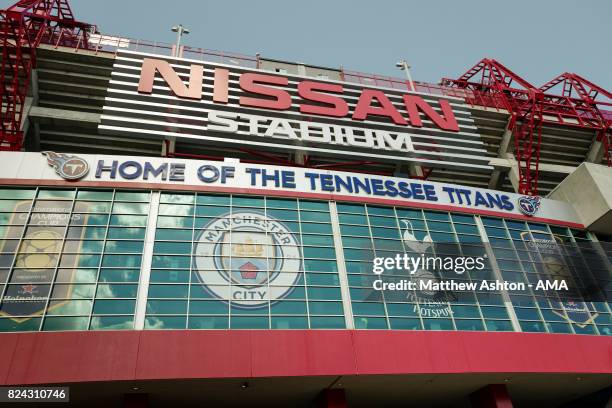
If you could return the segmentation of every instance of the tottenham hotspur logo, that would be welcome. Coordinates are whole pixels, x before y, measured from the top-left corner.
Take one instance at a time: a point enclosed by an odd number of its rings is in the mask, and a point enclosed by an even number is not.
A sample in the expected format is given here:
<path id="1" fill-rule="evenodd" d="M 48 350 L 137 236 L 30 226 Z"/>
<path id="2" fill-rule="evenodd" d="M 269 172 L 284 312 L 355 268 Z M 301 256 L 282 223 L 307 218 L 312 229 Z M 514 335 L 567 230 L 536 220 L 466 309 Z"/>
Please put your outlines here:
<path id="1" fill-rule="evenodd" d="M 198 278 L 208 291 L 216 297 L 229 302 L 234 306 L 245 308 L 256 308 L 267 307 L 268 301 L 273 302 L 284 298 L 293 290 L 299 279 L 302 268 L 302 256 L 296 237 L 284 224 L 275 219 L 256 212 L 243 211 L 216 218 L 203 228 L 199 235 L 194 254 L 194 262 Z"/>
<path id="2" fill-rule="evenodd" d="M 89 166 L 86 160 L 76 156 L 73 156 L 61 153 L 57 153 L 50 151 L 45 151 L 41 153 L 47 157 L 47 163 L 55 169 L 56 173 L 66 180 L 77 180 L 85 176 L 89 170 Z"/>

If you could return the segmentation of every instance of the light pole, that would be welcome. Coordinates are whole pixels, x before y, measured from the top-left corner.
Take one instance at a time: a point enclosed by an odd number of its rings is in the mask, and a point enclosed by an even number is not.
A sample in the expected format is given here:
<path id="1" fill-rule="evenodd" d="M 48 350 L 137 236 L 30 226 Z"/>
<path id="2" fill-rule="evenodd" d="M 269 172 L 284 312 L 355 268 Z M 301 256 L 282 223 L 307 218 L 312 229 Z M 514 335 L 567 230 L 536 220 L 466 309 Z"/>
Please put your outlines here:
<path id="1" fill-rule="evenodd" d="M 174 32 L 177 32 L 176 52 L 176 56 L 179 56 L 180 49 L 180 45 L 182 36 L 190 33 L 190 30 L 182 25 L 182 24 L 177 25 L 179 26 L 173 26 L 171 30 Z"/>
<path id="2" fill-rule="evenodd" d="M 400 68 L 401 70 L 405 71 L 410 87 L 412 91 L 416 91 L 410 72 L 410 66 L 405 59 L 402 59 L 402 60 L 396 63 L 396 67 Z"/>

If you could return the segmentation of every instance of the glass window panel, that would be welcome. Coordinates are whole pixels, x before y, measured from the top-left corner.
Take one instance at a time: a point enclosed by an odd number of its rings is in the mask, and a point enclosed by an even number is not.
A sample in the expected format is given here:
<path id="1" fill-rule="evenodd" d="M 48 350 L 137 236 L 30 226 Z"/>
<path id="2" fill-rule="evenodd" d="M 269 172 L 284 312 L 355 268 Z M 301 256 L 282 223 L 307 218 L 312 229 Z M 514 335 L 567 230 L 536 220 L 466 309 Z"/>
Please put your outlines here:
<path id="1" fill-rule="evenodd" d="M 269 329 L 269 322 L 268 317 L 252 316 L 231 316 L 230 321 L 230 329 Z"/>
<path id="2" fill-rule="evenodd" d="M 136 268 L 140 267 L 141 261 L 141 255 L 104 255 L 102 262 L 102 267 L 115 267 Z"/>
<path id="3" fill-rule="evenodd" d="M 379 227 L 372 227 L 371 229 L 373 238 L 374 237 L 388 238 L 397 239 L 401 239 L 400 234 L 398 229 L 385 228 Z"/>
<path id="4" fill-rule="evenodd" d="M 367 217 L 364 215 L 352 214 L 344 214 L 340 213 L 338 217 L 340 223 L 345 224 L 366 225 L 368 224 Z"/>
<path id="5" fill-rule="evenodd" d="M 344 236 L 359 236 L 368 237 L 370 236 L 370 232 L 368 227 L 366 226 L 354 226 L 342 225 L 340 226 L 341 234 Z"/>
<path id="6" fill-rule="evenodd" d="M 12 319 L 8 318 L 0 318 L 0 332 L 8 332 L 31 331 L 38 331 L 41 323 L 42 318 L 31 318 L 23 322 L 19 322 L 19 323 Z"/>
<path id="7" fill-rule="evenodd" d="M 152 314 L 183 314 L 187 313 L 187 301 L 167 300 L 147 300 L 147 309 L 146 311 L 147 315 Z"/>
<path id="8" fill-rule="evenodd" d="M 192 243 L 174 242 L 155 242 L 154 247 L 154 253 L 173 254 L 190 254 L 192 249 Z"/>
<path id="9" fill-rule="evenodd" d="M 156 240 L 165 240 L 188 241 L 192 240 L 193 231 L 190 229 L 167 229 L 157 228 L 156 233 Z"/>
<path id="10" fill-rule="evenodd" d="M 437 319 L 423 319 L 424 330 L 454 330 L 453 325 L 451 319 L 435 318 Z"/>
<path id="11" fill-rule="evenodd" d="M 144 239 L 145 233 L 145 228 L 115 228 L 111 227 L 108 231 L 108 239 Z"/>
<path id="12" fill-rule="evenodd" d="M 43 331 L 58 331 L 81 330 L 86 330 L 89 323 L 89 317 L 47 317 L 44 322 L 43 327 Z"/>
<path id="13" fill-rule="evenodd" d="M 168 256 L 154 255 L 152 265 L 153 268 L 173 268 L 186 269 L 190 268 L 191 262 L 191 257 L 187 256 Z"/>
<path id="14" fill-rule="evenodd" d="M 193 228 L 193 217 L 172 217 L 159 216 L 157 219 L 157 228 Z"/>
<path id="15" fill-rule="evenodd" d="M 308 320 L 306 316 L 273 316 L 271 319 L 271 325 L 272 329 L 308 329 Z"/>
<path id="16" fill-rule="evenodd" d="M 139 269 L 133 269 L 131 270 L 127 269 L 101 269 L 100 274 L 100 282 L 138 282 L 139 276 Z"/>
<path id="17" fill-rule="evenodd" d="M 183 329 L 186 327 L 186 323 L 187 319 L 186 316 L 150 316 L 145 318 L 145 329 Z"/>
<path id="18" fill-rule="evenodd" d="M 266 204 L 267 208 L 280 208 L 297 209 L 297 200 L 287 199 L 273 198 L 267 197 L 266 200 Z"/>
<path id="19" fill-rule="evenodd" d="M 519 321 L 521 328 L 524 332 L 545 332 L 547 331 L 545 326 L 543 322 L 535 321 Z"/>
<path id="20" fill-rule="evenodd" d="M 310 316 L 310 327 L 313 329 L 345 329 L 345 322 L 343 317 L 330 317 Z"/>
<path id="21" fill-rule="evenodd" d="M 309 299 L 315 299 L 330 300 L 341 299 L 340 288 L 328 287 L 308 287 L 307 290 Z"/>
<path id="22" fill-rule="evenodd" d="M 271 314 L 307 314 L 307 310 L 306 301 L 281 300 L 271 305 Z M 313 313 L 312 310 L 311 308 L 311 313 Z"/>
<path id="23" fill-rule="evenodd" d="M 367 205 L 367 212 L 369 216 L 377 215 L 381 216 L 394 217 L 395 213 L 393 207 L 386 207 Z"/>
<path id="24" fill-rule="evenodd" d="M 70 199 L 74 198 L 75 194 L 75 190 L 69 189 L 71 190 L 57 189 L 39 189 L 38 198 L 49 199 L 49 198 L 56 199 Z"/>
<path id="25" fill-rule="evenodd" d="M 300 218 L 302 222 L 326 222 L 326 223 L 331 221 L 329 213 L 319 212 L 313 212 L 301 211 L 300 214 Z"/>
<path id="26" fill-rule="evenodd" d="M 224 216 L 229 217 L 230 213 L 230 207 L 202 206 L 196 206 L 196 215 L 202 217 L 217 217 Z M 210 221 L 212 220 L 206 220 L 204 225 Z"/>
<path id="27" fill-rule="evenodd" d="M 305 234 L 301 236 L 303 245 L 308 245 L 325 246 L 332 247 L 334 246 L 333 237 L 325 235 L 309 235 Z"/>
<path id="28" fill-rule="evenodd" d="M 220 314 L 227 314 L 229 311 L 229 305 L 225 302 L 209 300 L 200 300 L 196 301 L 191 301 L 189 304 L 189 314 L 203 314 L 207 315 Z"/>
<path id="29" fill-rule="evenodd" d="M 96 314 L 134 314 L 135 300 L 96 300 L 94 304 L 93 313 Z"/>
<path id="30" fill-rule="evenodd" d="M 163 203 L 175 203 L 190 204 L 195 202 L 195 195 L 192 193 L 161 193 L 160 202 Z"/>
<path id="31" fill-rule="evenodd" d="M 298 212 L 296 211 L 287 210 L 271 209 L 267 209 L 266 214 L 270 217 L 275 218 L 279 220 L 286 220 L 297 221 L 299 217 L 298 216 Z"/>
<path id="32" fill-rule="evenodd" d="M 137 293 L 138 287 L 137 285 L 115 284 L 99 284 L 96 295 L 97 298 L 135 298 Z"/>
<path id="33" fill-rule="evenodd" d="M 264 197 L 238 196 L 232 196 L 232 206 L 255 207 L 264 207 Z"/>
<path id="34" fill-rule="evenodd" d="M 141 202 L 150 202 L 150 192 L 134 192 L 120 191 L 116 191 L 114 199 L 117 201 Z"/>
<path id="35" fill-rule="evenodd" d="M 33 198 L 35 194 L 35 189 L 7 188 L 0 188 L 0 198 L 23 199 L 29 199 Z"/>
<path id="36" fill-rule="evenodd" d="M 331 225 L 327 224 L 317 223 L 306 223 L 302 222 L 301 227 L 303 233 L 320 234 L 332 234 L 332 230 Z"/>
<path id="37" fill-rule="evenodd" d="M 47 315 L 87 315 L 91 312 L 91 308 L 92 302 L 91 300 L 54 300 L 49 302 L 49 305 L 47 311 Z"/>
<path id="38" fill-rule="evenodd" d="M 110 225 L 117 226 L 146 226 L 147 219 L 147 215 L 112 215 L 110 221 Z"/>
<path id="39" fill-rule="evenodd" d="M 343 213 L 365 214 L 365 206 L 363 205 L 355 204 L 341 203 L 337 203 L 337 208 L 338 212 Z"/>
<path id="40" fill-rule="evenodd" d="M 133 316 L 93 316 L 91 319 L 90 330 L 128 330 L 133 329 Z"/>
<path id="41" fill-rule="evenodd" d="M 355 317 L 354 320 L 356 329 L 387 329 L 388 327 L 387 322 L 385 318 L 369 317 Z"/>
<path id="42" fill-rule="evenodd" d="M 165 215 L 184 216 L 193 217 L 195 211 L 194 206 L 190 205 L 166 204 L 159 204 L 159 215 Z"/>
<path id="43" fill-rule="evenodd" d="M 371 315 L 384 316 L 385 314 L 383 303 L 378 303 L 370 302 L 366 303 L 360 302 L 352 302 L 352 307 L 354 315 Z"/>
<path id="44" fill-rule="evenodd" d="M 17 207 L 19 204 L 23 204 L 20 209 L 21 211 L 25 211 L 29 210 L 30 205 L 30 201 L 16 200 L 0 200 L 0 211 L 9 212 L 9 213 L 15 211 Z"/>
<path id="45" fill-rule="evenodd" d="M 484 329 L 484 325 L 482 321 L 481 320 L 473 319 L 457 319 L 456 318 L 455 323 L 457 330 L 474 331 L 483 331 Z"/>
<path id="46" fill-rule="evenodd" d="M 73 212 L 92 213 L 108 213 L 111 207 L 110 202 L 106 202 L 82 201 L 75 201 Z"/>
<path id="47" fill-rule="evenodd" d="M 107 240 L 106 243 L 105 252 L 110 253 L 142 253 L 144 243 L 141 241 L 119 241 Z"/>
<path id="48" fill-rule="evenodd" d="M 167 270 L 163 269 L 159 270 L 152 269 L 150 277 L 150 281 L 154 283 L 189 283 L 189 270 L 181 270 L 171 269 Z"/>
<path id="49" fill-rule="evenodd" d="M 400 208 L 396 209 L 398 219 L 399 218 L 404 218 L 415 219 L 419 220 L 423 219 L 423 215 L 422 210 L 417 210 L 399 209 Z"/>
<path id="50" fill-rule="evenodd" d="M 190 329 L 227 329 L 229 326 L 229 318 L 225 316 L 189 316 L 188 327 Z"/>
<path id="51" fill-rule="evenodd" d="M 334 274 L 326 273 L 319 274 L 313 273 L 306 273 L 306 283 L 309 285 L 324 285 L 339 286 L 339 279 L 338 275 Z"/>
<path id="52" fill-rule="evenodd" d="M 486 327 L 488 331 L 513 331 L 512 323 L 508 320 L 486 320 L 485 323 Z"/>
<path id="53" fill-rule="evenodd" d="M 309 311 L 311 315 L 343 315 L 343 307 L 342 302 L 321 301 L 319 302 L 313 301 L 309 301 Z"/>
<path id="54" fill-rule="evenodd" d="M 389 321 L 392 330 L 422 330 L 421 323 L 419 319 L 402 318 L 390 318 Z"/>
<path id="55" fill-rule="evenodd" d="M 167 285 L 153 284 L 149 286 L 148 298 L 185 298 L 188 296 L 189 286 L 187 285 Z"/>
<path id="56" fill-rule="evenodd" d="M 211 195 L 198 193 L 196 199 L 196 204 L 215 205 L 219 205 L 230 206 L 230 196 L 216 195 Z"/>
<path id="57" fill-rule="evenodd" d="M 441 231 L 452 232 L 453 230 L 452 225 L 449 223 L 434 221 L 428 221 L 427 224 L 428 228 L 432 231 Z"/>
<path id="58" fill-rule="evenodd" d="M 303 252 L 305 258 L 319 258 L 336 259 L 335 249 L 332 248 L 322 247 L 304 247 Z"/>
<path id="59" fill-rule="evenodd" d="M 91 200 L 104 201 L 108 201 L 112 200 L 113 196 L 113 191 L 95 190 L 79 190 L 77 193 L 77 200 Z"/>
<path id="60" fill-rule="evenodd" d="M 318 211 L 329 212 L 329 206 L 327 202 L 314 201 L 300 200 L 299 206 L 301 210 L 313 210 Z"/>
<path id="61" fill-rule="evenodd" d="M 395 218 L 387 217 L 381 217 L 371 216 L 369 217 L 370 225 L 373 226 L 377 226 L 386 227 L 397 228 L 398 226 L 397 221 Z"/>

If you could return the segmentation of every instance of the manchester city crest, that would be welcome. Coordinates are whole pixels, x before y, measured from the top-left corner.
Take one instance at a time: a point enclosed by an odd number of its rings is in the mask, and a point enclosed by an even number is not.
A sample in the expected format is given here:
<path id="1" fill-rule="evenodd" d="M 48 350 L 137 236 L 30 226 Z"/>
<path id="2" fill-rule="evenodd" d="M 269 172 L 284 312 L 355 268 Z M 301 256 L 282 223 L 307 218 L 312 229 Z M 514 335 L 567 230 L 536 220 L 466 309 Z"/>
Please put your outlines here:
<path id="1" fill-rule="evenodd" d="M 66 180 L 77 180 L 85 176 L 89 170 L 89 166 L 86 160 L 78 157 L 61 153 L 57 153 L 50 151 L 45 151 L 41 153 L 47 157 L 47 163 L 55 169 L 56 173 Z"/>
<path id="2" fill-rule="evenodd" d="M 280 300 L 291 292 L 299 279 L 302 269 L 302 256 L 298 241 L 293 233 L 280 221 L 256 212 L 243 211 L 214 219 L 200 232 L 194 254 L 194 263 L 198 278 L 208 291 L 216 297 L 229 302 L 234 306 L 246 308 L 267 307 L 268 303 Z"/>
<path id="3" fill-rule="evenodd" d="M 526 215 L 531 216 L 535 215 L 539 209 L 541 205 L 541 197 L 537 196 L 523 196 L 518 199 L 518 205 L 521 212 Z"/>

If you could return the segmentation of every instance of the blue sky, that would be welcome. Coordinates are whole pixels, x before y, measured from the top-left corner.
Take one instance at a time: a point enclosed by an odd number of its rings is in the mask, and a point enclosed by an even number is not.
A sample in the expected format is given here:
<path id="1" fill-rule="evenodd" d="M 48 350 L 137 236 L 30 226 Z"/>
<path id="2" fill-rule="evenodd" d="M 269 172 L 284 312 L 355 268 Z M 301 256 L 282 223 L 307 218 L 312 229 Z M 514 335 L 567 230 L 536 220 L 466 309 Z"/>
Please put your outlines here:
<path id="1" fill-rule="evenodd" d="M 538 86 L 564 71 L 575 72 L 608 89 L 612 89 L 612 36 L 611 32 L 612 0 L 514 0 L 508 1 L 480 0 L 374 1 L 352 0 L 304 0 L 300 1 L 274 0 L 249 1 L 221 0 L 216 1 L 198 0 L 152 1 L 136 0 L 70 0 L 77 19 L 98 25 L 103 33 L 150 40 L 172 42 L 175 38 L 169 27 L 181 23 L 192 29 L 184 43 L 198 47 L 252 54 L 259 52 L 266 57 L 334 67 L 342 65 L 347 69 L 386 75 L 403 76 L 394 66 L 397 59 L 406 58 L 413 66 L 412 72 L 415 80 L 436 82 L 442 77 L 458 77 L 483 57 L 495 58 L 533 84 Z"/>

